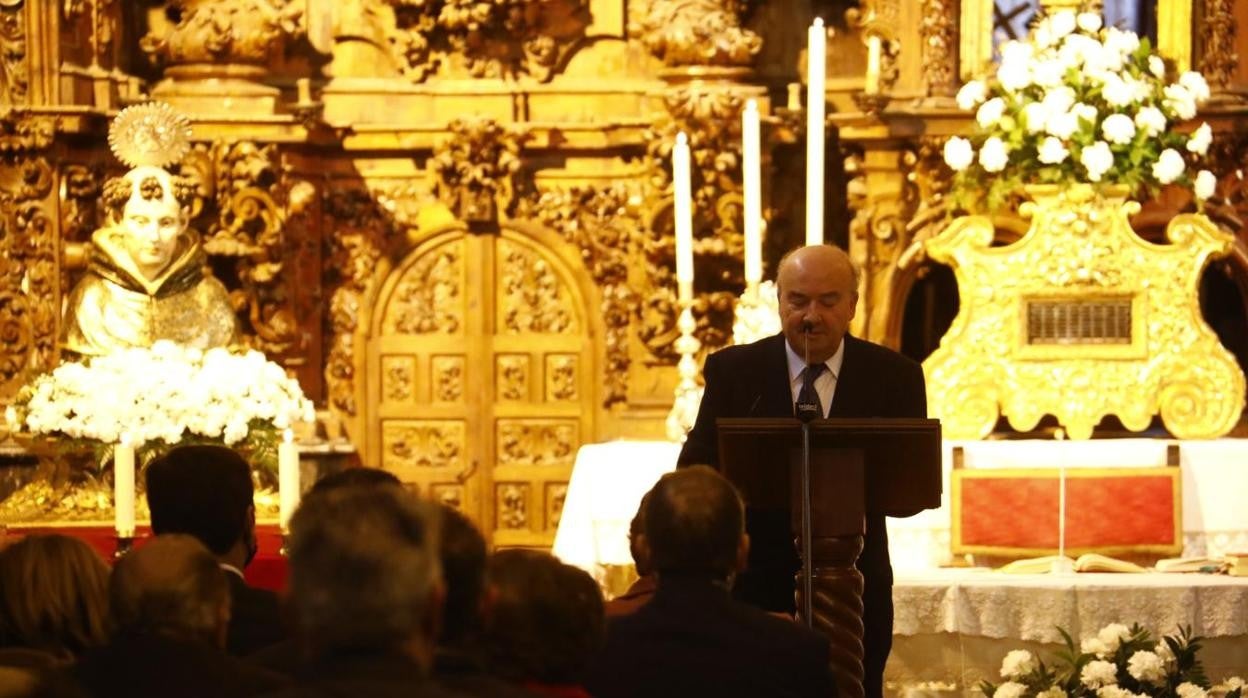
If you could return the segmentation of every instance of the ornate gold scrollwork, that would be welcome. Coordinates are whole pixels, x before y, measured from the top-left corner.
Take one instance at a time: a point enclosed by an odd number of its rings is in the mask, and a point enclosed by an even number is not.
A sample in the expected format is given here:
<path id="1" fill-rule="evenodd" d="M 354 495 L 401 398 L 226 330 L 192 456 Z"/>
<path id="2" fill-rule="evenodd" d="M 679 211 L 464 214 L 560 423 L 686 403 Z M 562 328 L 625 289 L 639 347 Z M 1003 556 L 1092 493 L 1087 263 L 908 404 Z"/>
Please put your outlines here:
<path id="1" fill-rule="evenodd" d="M 580 443 L 578 423 L 574 420 L 533 420 L 509 419 L 499 420 L 497 439 L 497 465 L 569 465 Z"/>
<path id="2" fill-rule="evenodd" d="M 958 87 L 957 45 L 958 41 L 957 22 L 959 4 L 951 0 L 923 0 L 921 4 L 922 72 L 928 96 L 952 96 Z"/>
<path id="3" fill-rule="evenodd" d="M 25 11 L 20 1 L 16 3 L 0 3 L 0 105 L 15 106 L 25 103 L 29 85 L 29 65 L 27 61 L 27 41 L 25 25 Z"/>
<path id="4" fill-rule="evenodd" d="M 458 119 L 448 125 L 449 138 L 438 141 L 429 162 L 438 182 L 438 198 L 450 208 L 458 218 L 473 226 L 496 226 L 501 216 L 510 214 L 516 199 L 516 176 L 521 166 L 520 152 L 527 135 L 489 119 L 466 120 Z"/>
<path id="5" fill-rule="evenodd" d="M 649 6 L 647 13 L 633 30 L 640 33 L 647 48 L 667 66 L 748 66 L 762 47 L 762 39 L 755 33 L 741 26 L 741 3 L 730 0 L 657 0 Z"/>
<path id="6" fill-rule="evenodd" d="M 1214 91 L 1221 92 L 1232 85 L 1239 58 L 1236 52 L 1235 45 L 1237 32 L 1234 14 L 1234 0 L 1204 0 L 1200 23 L 1201 55 L 1198 68 Z"/>
<path id="7" fill-rule="evenodd" d="M 179 20 L 163 37 L 150 33 L 140 40 L 140 48 L 159 64 L 165 62 L 174 66 L 194 64 L 242 64 L 260 67 L 266 65 L 283 51 L 288 41 L 301 37 L 304 32 L 302 17 L 304 3 L 293 0 L 177 0 L 174 4 L 180 9 Z"/>
<path id="8" fill-rule="evenodd" d="M 527 213 L 559 233 L 562 237 L 581 251 L 582 258 L 602 295 L 601 308 L 606 329 L 605 348 L 606 353 L 604 406 L 627 400 L 629 362 L 628 334 L 635 295 L 628 282 L 629 256 L 640 235 L 641 224 L 635 210 L 640 197 L 621 183 L 603 188 L 581 187 L 543 191 L 534 199 L 526 200 Z"/>
<path id="9" fill-rule="evenodd" d="M 396 420 L 386 420 L 382 426 L 382 456 L 383 466 L 390 470 L 412 468 L 453 468 L 461 465 L 464 459 L 465 427 L 462 421 L 440 420 Z"/>
<path id="10" fill-rule="evenodd" d="M 46 210 L 55 204 L 48 201 L 53 179 L 51 166 L 43 158 L 22 158 L 0 168 L 0 264 L 0 387 L 15 388 L 26 380 L 27 373 L 50 369 L 57 359 L 56 341 L 59 324 L 59 292 L 61 288 L 55 225 Z"/>
<path id="11" fill-rule="evenodd" d="M 961 301 L 958 314 L 939 348 L 925 362 L 931 412 L 942 419 L 947 437 L 980 439 L 995 427 L 998 407 L 1016 429 L 1031 430 L 1045 413 L 1054 415 L 1072 438 L 1087 438 L 1104 415 L 1115 414 L 1129 430 L 1143 430 L 1158 412 L 1167 428 L 1178 438 L 1209 438 L 1227 433 L 1236 423 L 1244 407 L 1245 378 L 1240 368 L 1201 317 L 1197 285 L 1210 258 L 1226 254 L 1233 239 L 1202 215 L 1178 215 L 1165 229 L 1170 245 L 1149 244 L 1132 231 L 1126 217 L 1140 209 L 1120 193 L 1101 196 L 1087 185 L 1059 188 L 1051 186 L 1029 188 L 1033 200 L 1019 210 L 1032 224 L 1024 238 L 1005 247 L 992 247 L 995 231 L 990 219 L 979 216 L 961 217 L 925 246 L 929 255 L 955 268 Z"/>
<path id="12" fill-rule="evenodd" d="M 399 282 L 387 308 L 382 323 L 384 335 L 455 334 L 461 332 L 465 324 L 464 311 L 464 242 L 460 239 L 441 246 L 417 260 Z"/>
<path id="13" fill-rule="evenodd" d="M 502 482 L 496 484 L 496 508 L 497 528 L 509 530 L 524 529 L 528 527 L 528 502 L 530 486 L 528 483 Z"/>
<path id="14" fill-rule="evenodd" d="M 524 334 L 529 333 L 562 334 L 576 332 L 575 311 L 569 299 L 562 292 L 558 277 L 547 262 L 528 248 L 500 239 L 497 244 L 500 258 L 498 287 L 501 291 L 499 307 L 499 326 L 504 334 Z"/>

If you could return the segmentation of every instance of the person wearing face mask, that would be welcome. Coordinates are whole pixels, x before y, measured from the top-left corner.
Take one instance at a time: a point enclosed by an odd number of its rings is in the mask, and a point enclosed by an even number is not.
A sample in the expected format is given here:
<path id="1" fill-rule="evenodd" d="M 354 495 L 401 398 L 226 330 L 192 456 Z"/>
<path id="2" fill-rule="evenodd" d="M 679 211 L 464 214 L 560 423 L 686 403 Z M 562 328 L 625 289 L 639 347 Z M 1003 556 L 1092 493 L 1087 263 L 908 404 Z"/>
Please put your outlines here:
<path id="1" fill-rule="evenodd" d="M 231 596 L 230 620 L 226 642 L 226 650 L 234 656 L 245 656 L 283 640 L 287 634 L 283 626 L 276 593 L 249 586 L 244 579 L 244 571 L 256 554 L 254 488 L 248 463 L 234 450 L 218 445 L 177 446 L 155 459 L 146 468 L 146 486 L 153 533 L 158 536 L 171 533 L 189 534 L 202 542 L 217 558 L 228 579 Z"/>
<path id="2" fill-rule="evenodd" d="M 813 418 L 926 418 L 926 384 L 920 364 L 891 350 L 851 336 L 847 331 L 856 311 L 858 274 L 845 251 L 833 245 L 813 245 L 792 250 L 781 260 L 776 278 L 782 333 L 749 344 L 728 347 L 707 357 L 704 369 L 705 390 L 697 418 L 678 459 L 679 466 L 698 464 L 720 465 L 716 420 L 721 417 L 764 418 L 795 416 L 799 409 L 809 410 Z M 795 609 L 795 574 L 800 568 L 788 512 L 748 511 L 746 528 L 753 542 L 746 571 L 737 578 L 733 592 L 739 599 L 768 611 L 792 614 Z M 893 612 L 891 590 L 893 580 L 884 514 L 867 514 L 864 548 L 856 564 L 864 579 L 864 687 L 868 698 L 882 696 L 883 671 L 891 646 Z M 917 512 L 907 511 L 888 514 L 907 517 Z"/>
<path id="3" fill-rule="evenodd" d="M 69 296 L 61 343 L 68 353 L 84 356 L 101 355 L 123 348 L 144 347 L 163 339 L 202 349 L 229 345 L 235 341 L 238 323 L 224 286 L 206 270 L 206 257 L 196 233 L 188 226 L 186 207 L 190 201 L 191 187 L 159 166 L 141 165 L 106 183 L 103 194 L 107 223 L 92 235 L 87 271 Z"/>

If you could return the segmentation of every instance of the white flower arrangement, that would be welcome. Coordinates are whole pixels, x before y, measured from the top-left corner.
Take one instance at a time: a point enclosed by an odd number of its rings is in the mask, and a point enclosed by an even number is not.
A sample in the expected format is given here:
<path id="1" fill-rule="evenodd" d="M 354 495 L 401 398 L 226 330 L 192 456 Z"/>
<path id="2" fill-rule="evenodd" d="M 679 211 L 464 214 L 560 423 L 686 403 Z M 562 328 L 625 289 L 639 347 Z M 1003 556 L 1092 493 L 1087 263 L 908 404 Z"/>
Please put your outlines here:
<path id="1" fill-rule="evenodd" d="M 1173 183 L 1192 185 L 1199 201 L 1212 195 L 1216 180 L 1208 170 L 1190 174 L 1184 152 L 1196 162 L 1208 153 L 1213 131 L 1204 123 L 1188 136 L 1171 128 L 1175 123 L 1192 119 L 1211 91 L 1198 72 L 1186 72 L 1169 83 L 1165 61 L 1153 53 L 1148 40 L 1114 27 L 1103 27 L 1100 14 L 1058 10 L 1040 20 L 1027 40 L 1003 43 L 995 77 L 967 82 L 956 95 L 959 108 L 974 112 L 977 127 L 971 138 L 953 137 L 946 142 L 943 159 L 955 173 L 953 193 L 957 204 L 968 209 L 982 206 L 992 211 L 1002 206 L 1023 184 L 1124 184 L 1131 192 Z"/>
<path id="2" fill-rule="evenodd" d="M 78 362 L 66 362 L 22 388 L 7 417 L 14 432 L 108 446 L 127 436 L 141 456 L 149 456 L 181 443 L 222 443 L 261 455 L 272 452 L 280 433 L 297 421 L 315 420 L 312 403 L 306 399 L 297 381 L 259 352 L 235 353 L 221 347 L 204 351 L 161 340 L 149 348 L 126 349 Z"/>
<path id="3" fill-rule="evenodd" d="M 1185 628 L 1156 642 L 1145 629 L 1114 623 L 1103 628 L 1093 637 L 1084 638 L 1077 648 L 1070 635 L 1059 629 L 1067 645 L 1051 664 L 1025 650 L 1015 650 L 1008 653 L 1002 662 L 1000 674 L 1005 681 L 998 686 L 986 681 L 979 686 L 986 698 L 1209 698 L 1211 685 L 1197 656 L 1201 640 Z M 1219 690 L 1225 690 L 1224 698 L 1243 698 L 1245 683 L 1239 676 L 1225 679 Z"/>

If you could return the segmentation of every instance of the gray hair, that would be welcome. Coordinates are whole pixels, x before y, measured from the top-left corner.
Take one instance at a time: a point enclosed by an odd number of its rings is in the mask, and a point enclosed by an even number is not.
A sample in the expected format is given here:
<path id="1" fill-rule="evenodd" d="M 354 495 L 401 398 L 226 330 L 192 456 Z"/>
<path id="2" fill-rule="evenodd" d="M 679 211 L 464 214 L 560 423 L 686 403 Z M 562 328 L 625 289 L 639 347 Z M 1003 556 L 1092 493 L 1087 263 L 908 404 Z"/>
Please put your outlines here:
<path id="1" fill-rule="evenodd" d="M 433 592 L 442 576 L 438 550 L 439 525 L 436 509 L 393 484 L 335 488 L 307 496 L 290 523 L 290 598 L 299 624 L 319 652 L 335 649 L 387 649 L 431 631 L 428 620 Z"/>
<path id="2" fill-rule="evenodd" d="M 159 536 L 123 557 L 115 566 L 110 579 L 110 611 L 115 631 L 125 633 L 156 634 L 179 638 L 215 638 L 224 620 L 222 609 L 229 602 L 229 587 L 218 561 L 201 542 L 189 535 L 169 534 Z"/>

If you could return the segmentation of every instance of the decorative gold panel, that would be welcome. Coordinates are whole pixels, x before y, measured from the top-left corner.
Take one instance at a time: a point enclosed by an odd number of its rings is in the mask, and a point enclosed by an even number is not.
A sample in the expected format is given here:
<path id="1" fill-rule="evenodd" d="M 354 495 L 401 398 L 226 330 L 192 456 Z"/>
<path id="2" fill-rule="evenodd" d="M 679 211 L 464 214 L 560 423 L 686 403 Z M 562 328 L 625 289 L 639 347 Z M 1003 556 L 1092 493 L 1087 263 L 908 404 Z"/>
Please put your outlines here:
<path id="1" fill-rule="evenodd" d="M 548 354 L 545 358 L 545 398 L 547 402 L 559 402 L 563 401 L 574 402 L 579 399 L 578 382 L 578 356 L 574 354 Z"/>
<path id="2" fill-rule="evenodd" d="M 579 422 L 574 419 L 559 420 L 547 419 L 499 419 L 497 430 L 497 462 L 498 466 L 519 465 L 563 465 L 570 464 L 580 443 L 579 434 Z"/>
<path id="3" fill-rule="evenodd" d="M 432 398 L 434 402 L 457 403 L 462 401 L 464 392 L 464 377 L 465 359 L 461 356 L 434 356 L 431 360 L 431 374 Z"/>
<path id="4" fill-rule="evenodd" d="M 384 356 L 382 360 L 381 374 L 383 399 L 388 402 L 407 402 L 413 399 L 415 367 L 413 357 L 401 356 Z"/>
<path id="5" fill-rule="evenodd" d="M 499 308 L 498 326 L 503 333 L 512 334 L 528 333 L 555 334 L 573 333 L 577 331 L 573 306 L 555 271 L 547 261 L 531 250 L 505 239 L 498 239 L 499 272 Z"/>
<path id="6" fill-rule="evenodd" d="M 383 335 L 460 334 L 464 325 L 464 243 L 461 239 L 438 247 L 411 265 L 397 286 L 387 305 L 383 322 Z"/>
<path id="7" fill-rule="evenodd" d="M 525 354 L 501 354 L 496 357 L 496 371 L 495 382 L 498 400 L 506 401 L 524 401 L 529 399 L 529 356 Z"/>
<path id="8" fill-rule="evenodd" d="M 546 484 L 546 529 L 551 532 L 556 531 L 560 521 L 567 494 L 568 484 L 564 482 L 552 482 Z"/>
<path id="9" fill-rule="evenodd" d="M 1228 433 L 1244 408 L 1245 378 L 1240 368 L 1201 316 L 1197 291 L 1209 258 L 1228 254 L 1233 238 L 1202 215 L 1177 215 L 1167 227 L 1168 245 L 1145 242 L 1131 229 L 1127 218 L 1140 208 L 1119 192 L 1099 192 L 1086 185 L 1064 188 L 1048 185 L 1031 187 L 1020 214 L 1032 220 L 1026 236 L 1005 247 L 991 247 L 995 232 L 991 219 L 977 215 L 957 219 L 925 246 L 930 257 L 954 267 L 961 301 L 957 317 L 938 348 L 926 361 L 930 413 L 942 420 L 947 438 L 980 438 L 990 433 L 1002 413 L 1016 430 L 1032 430 L 1044 414 L 1053 414 L 1073 439 L 1088 438 L 1102 417 L 1115 414 L 1130 430 L 1144 430 L 1158 412 L 1167 428 L 1178 438 L 1210 438 Z"/>
<path id="10" fill-rule="evenodd" d="M 442 420 L 386 420 L 382 428 L 382 466 L 388 470 L 411 468 L 462 468 L 465 448 L 465 426 L 462 421 Z"/>
<path id="11" fill-rule="evenodd" d="M 497 529 L 524 529 L 528 527 L 528 500 L 530 488 L 529 483 L 520 483 L 508 482 L 496 484 L 496 513 Z"/>

